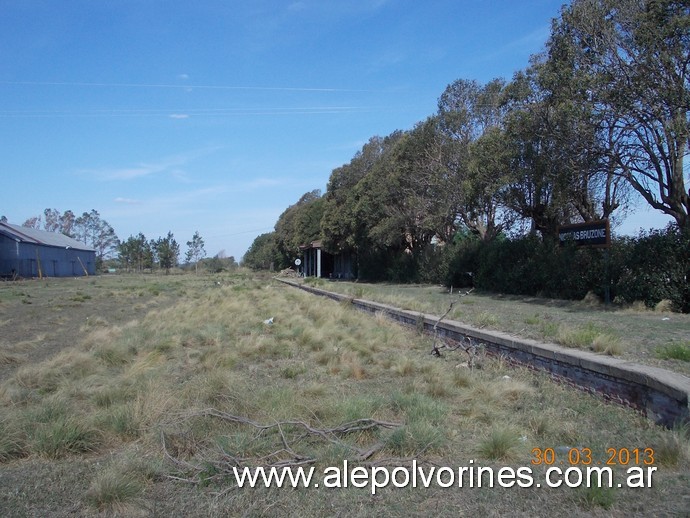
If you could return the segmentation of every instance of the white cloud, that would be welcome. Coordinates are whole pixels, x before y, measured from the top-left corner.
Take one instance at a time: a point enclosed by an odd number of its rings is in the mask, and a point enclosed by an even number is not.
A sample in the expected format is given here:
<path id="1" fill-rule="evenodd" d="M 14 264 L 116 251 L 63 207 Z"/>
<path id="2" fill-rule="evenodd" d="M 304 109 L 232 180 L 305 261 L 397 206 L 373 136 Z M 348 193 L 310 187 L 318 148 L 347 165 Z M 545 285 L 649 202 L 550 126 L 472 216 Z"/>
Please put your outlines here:
<path id="1" fill-rule="evenodd" d="M 130 198 L 118 197 L 113 200 L 117 203 L 128 204 L 137 204 L 141 203 L 140 200 L 132 199 Z"/>
<path id="2" fill-rule="evenodd" d="M 171 114 L 170 113 L 169 118 L 176 119 L 185 119 L 189 118 L 189 115 L 187 114 Z"/>
<path id="3" fill-rule="evenodd" d="M 106 181 L 131 180 L 158 174 L 165 174 L 177 179 L 182 179 L 187 180 L 186 172 L 181 168 L 195 159 L 212 153 L 220 148 L 217 147 L 209 147 L 209 148 L 194 150 L 184 153 L 163 158 L 150 162 L 143 162 L 130 167 L 114 168 L 105 168 L 83 169 L 77 172 Z"/>

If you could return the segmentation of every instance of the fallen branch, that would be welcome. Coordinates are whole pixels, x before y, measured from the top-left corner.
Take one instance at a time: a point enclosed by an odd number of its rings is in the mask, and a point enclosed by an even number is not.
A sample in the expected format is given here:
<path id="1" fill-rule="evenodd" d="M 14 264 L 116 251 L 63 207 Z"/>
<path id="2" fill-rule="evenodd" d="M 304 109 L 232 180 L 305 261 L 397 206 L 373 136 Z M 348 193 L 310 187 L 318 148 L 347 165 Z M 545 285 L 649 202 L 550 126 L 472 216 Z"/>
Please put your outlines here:
<path id="1" fill-rule="evenodd" d="M 459 295 L 458 299 L 451 301 L 450 305 L 446 311 L 436 322 L 433 327 L 433 337 L 434 335 L 433 345 L 431 353 L 432 354 L 438 357 L 442 356 L 441 352 L 441 348 L 438 344 L 439 340 L 438 333 L 438 326 L 443 319 L 451 312 L 455 304 L 460 301 L 463 297 L 467 296 L 475 289 L 471 287 L 471 289 Z M 441 340 L 441 344 L 444 348 L 448 348 L 446 343 Z"/>
<path id="2" fill-rule="evenodd" d="M 395 429 L 401 427 L 399 423 L 389 422 L 368 418 L 351 421 L 332 428 L 316 428 L 302 420 L 290 420 L 264 424 L 245 417 L 235 415 L 212 408 L 186 414 L 184 418 L 209 417 L 252 428 L 257 431 L 256 438 L 267 433 L 275 433 L 276 450 L 266 454 L 253 457 L 236 456 L 220 447 L 212 460 L 206 459 L 196 465 L 175 456 L 170 450 L 165 433 L 161 432 L 162 447 L 165 457 L 177 467 L 184 476 L 179 473 L 168 478 L 184 482 L 197 484 L 215 479 L 223 479 L 235 469 L 240 469 L 249 466 L 257 466 L 281 468 L 286 467 L 294 467 L 316 463 L 317 459 L 312 456 L 303 455 L 296 450 L 296 445 L 306 439 L 310 438 L 331 443 L 351 452 L 355 461 L 367 461 L 385 446 L 381 442 L 362 448 L 345 442 L 341 438 L 347 435 L 378 429 Z"/>

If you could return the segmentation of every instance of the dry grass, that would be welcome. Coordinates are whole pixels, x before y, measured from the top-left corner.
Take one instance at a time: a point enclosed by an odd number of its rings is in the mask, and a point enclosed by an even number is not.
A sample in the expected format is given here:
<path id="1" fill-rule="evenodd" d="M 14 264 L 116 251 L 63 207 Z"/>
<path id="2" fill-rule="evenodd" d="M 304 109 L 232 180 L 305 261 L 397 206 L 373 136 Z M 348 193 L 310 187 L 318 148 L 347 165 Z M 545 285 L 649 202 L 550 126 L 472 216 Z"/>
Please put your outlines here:
<path id="1" fill-rule="evenodd" d="M 384 319 L 240 272 L 237 276 L 157 278 L 140 287 L 126 279 L 99 279 L 99 286 L 79 287 L 85 304 L 98 302 L 104 289 L 109 299 L 128 300 L 122 292 L 143 293 L 141 303 L 148 308 L 135 319 L 115 324 L 109 317 L 82 325 L 78 341 L 51 358 L 34 362 L 28 357 L 0 385 L 0 474 L 15 478 L 18 489 L 33 479 L 47 489 L 32 502 L 1 488 L 0 497 L 10 514 L 44 514 L 58 498 L 50 489 L 58 484 L 52 473 L 63 465 L 75 468 L 71 488 L 84 514 L 233 514 L 239 509 L 247 515 L 412 515 L 427 512 L 431 501 L 437 514 L 545 514 L 544 495 L 537 490 L 384 490 L 374 502 L 366 490 L 238 490 L 218 470 L 230 456 L 243 456 L 248 464 L 263 464 L 286 445 L 313 460 L 318 468 L 357 460 L 352 452 L 377 447 L 369 462 L 401 465 L 412 457 L 430 465 L 467 466 L 470 459 L 481 465 L 529 465 L 532 447 L 589 446 L 602 459 L 608 446 L 651 445 L 669 452 L 659 487 L 635 492 L 618 491 L 614 497 L 571 491 L 548 492 L 548 513 L 589 514 L 593 509 L 606 508 L 622 515 L 656 508 L 669 513 L 685 508 L 682 497 L 669 496 L 667 489 L 681 483 L 690 465 L 686 434 L 658 429 L 634 413 L 552 383 L 547 376 L 511 368 L 499 360 L 482 358 L 481 369 L 461 367 L 466 357 L 449 353 L 440 358 L 430 356 L 431 341 Z M 398 424 L 394 427 L 359 431 L 332 442 L 307 436 L 285 424 L 279 433 L 262 432 L 208 413 L 209 409 L 261 423 L 299 421 L 323 429 L 365 418 Z M 499 313 L 485 309 L 485 320 Z M 591 335 L 591 347 L 602 333 Z"/>
<path id="2" fill-rule="evenodd" d="M 531 297 L 506 296 L 474 291 L 469 295 L 462 298 L 447 317 L 473 326 L 498 330 L 521 337 L 558 343 L 565 346 L 589 349 L 596 352 L 665 368 L 690 376 L 690 363 L 680 362 L 654 354 L 655 350 L 669 343 L 686 341 L 690 322 L 690 315 L 669 312 L 669 303 L 662 301 L 656 310 L 650 310 L 642 302 L 624 306 L 614 304 L 606 306 L 590 293 L 583 301 L 568 301 Z M 438 286 L 411 286 L 337 282 L 321 285 L 325 289 L 350 295 L 357 291 L 363 298 L 429 314 L 442 315 L 448 308 L 450 302 L 459 297 Z"/>

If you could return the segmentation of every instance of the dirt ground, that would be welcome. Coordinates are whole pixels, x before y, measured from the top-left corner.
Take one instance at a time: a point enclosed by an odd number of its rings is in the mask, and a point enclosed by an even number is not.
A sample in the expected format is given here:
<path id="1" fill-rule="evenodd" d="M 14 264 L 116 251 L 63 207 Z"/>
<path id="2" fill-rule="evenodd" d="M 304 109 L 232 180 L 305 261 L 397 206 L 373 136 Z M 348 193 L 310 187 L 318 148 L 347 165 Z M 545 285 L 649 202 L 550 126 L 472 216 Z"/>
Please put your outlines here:
<path id="1" fill-rule="evenodd" d="M 5 352 L 5 357 L 0 356 L 0 382 L 6 380 L 24 363 L 29 360 L 34 363 L 46 360 L 65 348 L 79 343 L 91 325 L 98 322 L 118 325 L 142 317 L 142 311 L 172 303 L 173 299 L 150 288 L 151 282 L 142 277 L 139 285 L 135 278 L 123 279 L 120 284 L 114 284 L 115 289 L 105 291 L 98 289 L 104 282 L 98 278 L 29 280 L 14 282 L 0 282 L 0 353 Z"/>

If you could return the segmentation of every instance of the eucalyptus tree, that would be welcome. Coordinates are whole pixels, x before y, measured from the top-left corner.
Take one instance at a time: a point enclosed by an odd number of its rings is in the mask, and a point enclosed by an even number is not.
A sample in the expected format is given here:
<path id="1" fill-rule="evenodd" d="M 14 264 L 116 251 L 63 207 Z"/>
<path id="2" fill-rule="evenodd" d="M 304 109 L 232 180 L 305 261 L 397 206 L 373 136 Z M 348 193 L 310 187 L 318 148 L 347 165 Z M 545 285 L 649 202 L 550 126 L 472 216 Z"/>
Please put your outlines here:
<path id="1" fill-rule="evenodd" d="M 331 173 L 324 198 L 323 216 L 321 222 L 321 231 L 324 241 L 324 246 L 332 252 L 346 251 L 355 253 L 367 249 L 370 245 L 367 233 L 367 228 L 371 213 L 360 199 L 364 192 L 361 188 L 356 188 L 359 182 L 363 180 L 385 156 L 402 136 L 402 132 L 397 131 L 385 137 L 373 136 L 355 155 L 349 163 L 335 169 Z"/>
<path id="2" fill-rule="evenodd" d="M 573 202 L 573 190 L 577 183 L 574 179 L 574 172 L 579 172 L 569 164 L 568 146 L 564 145 L 562 136 L 567 133 L 566 128 L 571 124 L 566 115 L 539 84 L 539 66 L 533 65 L 525 71 L 518 72 L 506 89 L 506 103 L 509 108 L 505 121 L 505 142 L 509 149 L 511 175 L 504 193 L 505 204 L 520 217 L 529 222 L 531 231 L 538 231 L 545 237 L 555 239 L 559 225 L 572 222 L 577 218 L 577 211 Z"/>
<path id="3" fill-rule="evenodd" d="M 484 85 L 474 81 L 460 79 L 449 85 L 438 100 L 438 116 L 439 152 L 433 154 L 438 161 L 436 171 L 439 179 L 446 184 L 446 196 L 450 197 L 447 205 L 453 209 L 455 221 L 461 223 L 482 240 L 489 241 L 510 227 L 513 218 L 505 206 L 504 195 L 509 178 L 510 163 L 503 135 L 506 113 L 504 100 L 506 84 L 502 79 L 495 79 Z"/>
<path id="4" fill-rule="evenodd" d="M 43 217 L 39 216 L 35 216 L 27 219 L 21 226 L 32 228 L 41 229 L 50 232 L 58 232 L 66 235 L 70 237 L 74 237 L 74 227 L 76 220 L 75 214 L 70 209 L 61 214 L 57 209 L 51 208 L 46 208 L 43 212 Z"/>
<path id="5" fill-rule="evenodd" d="M 420 184 L 416 161 L 418 149 L 414 139 L 414 133 L 399 133 L 392 144 L 354 188 L 354 196 L 358 199 L 354 209 L 354 216 L 364 231 L 367 242 L 374 248 L 400 252 L 415 253 L 428 244 L 436 233 L 433 222 L 434 209 L 429 198 L 428 185 Z"/>
<path id="6" fill-rule="evenodd" d="M 606 124 L 608 149 L 612 173 L 621 177 L 654 208 L 674 218 L 681 228 L 690 228 L 690 196 L 685 162 L 690 134 L 690 5 L 684 0 L 574 0 L 571 5 L 563 8 L 560 17 L 554 24 L 549 45 L 552 50 L 552 60 L 558 60 L 554 68 L 584 85 L 597 118 Z"/>
<path id="7" fill-rule="evenodd" d="M 242 259 L 242 264 L 250 268 L 255 269 L 273 270 L 280 260 L 280 255 L 275 232 L 270 232 L 259 235 L 254 240 Z"/>
<path id="8" fill-rule="evenodd" d="M 321 221 L 324 209 L 324 201 L 320 190 L 316 189 L 302 195 L 297 203 L 288 207 L 280 216 L 275 226 L 275 235 L 277 247 L 281 256 L 280 267 L 285 267 L 291 264 L 293 259 L 299 254 L 300 246 L 307 245 L 311 242 L 321 238 Z"/>
<path id="9" fill-rule="evenodd" d="M 89 212 L 85 212 L 74 220 L 73 229 L 73 237 L 87 244 L 96 250 L 96 257 L 99 262 L 115 253 L 119 244 L 119 240 L 112 226 L 100 216 L 99 212 L 93 209 Z"/>

